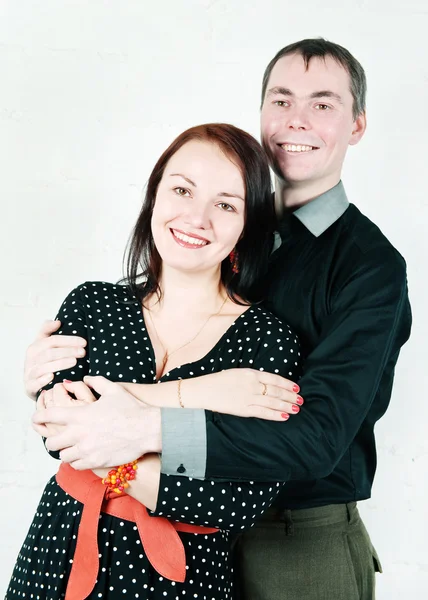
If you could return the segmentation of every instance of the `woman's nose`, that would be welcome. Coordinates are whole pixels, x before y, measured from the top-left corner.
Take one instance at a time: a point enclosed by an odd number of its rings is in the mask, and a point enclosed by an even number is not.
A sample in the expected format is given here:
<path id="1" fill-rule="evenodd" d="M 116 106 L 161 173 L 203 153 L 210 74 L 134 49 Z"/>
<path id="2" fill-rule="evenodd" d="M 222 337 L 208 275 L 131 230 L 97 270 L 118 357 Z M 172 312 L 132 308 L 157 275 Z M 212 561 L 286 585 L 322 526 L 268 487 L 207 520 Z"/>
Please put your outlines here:
<path id="1" fill-rule="evenodd" d="M 187 207 L 185 218 L 186 223 L 196 228 L 207 229 L 210 225 L 210 206 L 206 203 L 201 202 L 197 201 L 192 201 L 194 202 L 189 203 Z"/>

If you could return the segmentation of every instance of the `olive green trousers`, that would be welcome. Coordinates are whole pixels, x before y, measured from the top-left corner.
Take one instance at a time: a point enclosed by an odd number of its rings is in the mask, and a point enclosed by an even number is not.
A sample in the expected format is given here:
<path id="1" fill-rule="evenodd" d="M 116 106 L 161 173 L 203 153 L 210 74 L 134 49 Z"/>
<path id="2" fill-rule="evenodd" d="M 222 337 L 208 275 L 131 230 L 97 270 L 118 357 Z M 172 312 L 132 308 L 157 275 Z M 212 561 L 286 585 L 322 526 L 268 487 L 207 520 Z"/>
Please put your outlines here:
<path id="1" fill-rule="evenodd" d="M 356 502 L 301 510 L 286 510 L 270 509 L 256 525 L 236 539 L 234 547 L 235 593 L 238 600 L 373 600 L 375 596 L 375 571 L 381 572 L 380 563 L 357 509 Z"/>

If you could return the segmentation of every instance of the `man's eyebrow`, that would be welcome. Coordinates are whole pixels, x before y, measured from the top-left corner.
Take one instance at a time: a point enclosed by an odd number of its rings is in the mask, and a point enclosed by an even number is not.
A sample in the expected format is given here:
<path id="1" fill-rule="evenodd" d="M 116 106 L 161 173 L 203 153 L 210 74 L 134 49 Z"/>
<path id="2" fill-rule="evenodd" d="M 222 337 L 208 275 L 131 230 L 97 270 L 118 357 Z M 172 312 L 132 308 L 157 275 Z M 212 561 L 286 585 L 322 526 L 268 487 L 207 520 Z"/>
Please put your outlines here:
<path id="1" fill-rule="evenodd" d="M 330 98 L 332 98 L 336 100 L 341 104 L 343 104 L 343 100 L 341 96 L 335 92 L 328 90 L 320 90 L 322 91 L 313 92 L 310 96 L 311 99 Z"/>
<path id="2" fill-rule="evenodd" d="M 268 90 L 266 95 L 277 95 L 294 96 L 293 92 L 289 89 L 281 86 L 277 86 Z"/>
<path id="3" fill-rule="evenodd" d="M 182 174 L 178 173 L 173 173 L 175 174 L 170 174 L 170 176 L 178 176 L 182 178 L 188 182 L 188 183 L 194 187 L 197 187 L 197 185 L 190 179 Z"/>
<path id="4" fill-rule="evenodd" d="M 312 99 L 328 98 L 332 98 L 336 100 L 341 104 L 343 104 L 343 100 L 341 96 L 335 92 L 328 90 L 322 90 L 311 93 L 308 97 Z M 281 95 L 290 97 L 294 97 L 296 95 L 288 88 L 280 86 L 275 86 L 277 87 L 272 88 L 267 91 L 267 96 Z"/>

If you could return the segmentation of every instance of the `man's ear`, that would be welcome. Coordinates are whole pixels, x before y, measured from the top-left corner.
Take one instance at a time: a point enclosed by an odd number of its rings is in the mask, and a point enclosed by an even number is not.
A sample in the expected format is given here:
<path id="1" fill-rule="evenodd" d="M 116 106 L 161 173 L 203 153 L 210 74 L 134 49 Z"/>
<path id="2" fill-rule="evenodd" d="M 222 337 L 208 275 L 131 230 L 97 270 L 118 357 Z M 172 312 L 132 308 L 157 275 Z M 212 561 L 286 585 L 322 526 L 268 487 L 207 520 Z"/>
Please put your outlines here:
<path id="1" fill-rule="evenodd" d="M 365 111 L 359 115 L 354 122 L 351 137 L 349 141 L 349 145 L 354 145 L 358 143 L 364 134 L 366 129 L 367 124 L 367 120 Z"/>

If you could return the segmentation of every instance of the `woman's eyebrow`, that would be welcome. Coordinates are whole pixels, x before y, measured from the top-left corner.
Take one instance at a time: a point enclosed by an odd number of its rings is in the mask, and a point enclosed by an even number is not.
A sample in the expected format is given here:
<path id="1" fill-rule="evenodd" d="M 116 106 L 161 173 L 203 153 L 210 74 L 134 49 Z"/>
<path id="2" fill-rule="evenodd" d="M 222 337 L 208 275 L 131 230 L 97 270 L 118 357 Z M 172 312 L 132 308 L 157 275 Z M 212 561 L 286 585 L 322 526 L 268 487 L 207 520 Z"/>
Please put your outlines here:
<path id="1" fill-rule="evenodd" d="M 223 192 L 219 192 L 216 196 L 223 197 L 234 198 L 238 198 L 244 202 L 246 201 L 243 197 L 236 193 Z M 196 188 L 198 186 L 192 180 L 180 173 L 174 173 L 169 175 L 172 176 L 170 177 L 177 176 L 182 178 L 194 187 Z"/>
<path id="2" fill-rule="evenodd" d="M 245 200 L 243 197 L 236 193 L 221 192 L 217 194 L 219 197 L 236 198 L 237 198 L 245 202 Z"/>
<path id="3" fill-rule="evenodd" d="M 182 174 L 178 173 L 173 173 L 175 174 L 170 174 L 170 176 L 177 176 L 181 177 L 185 180 L 190 184 L 195 187 L 197 187 L 197 185 L 190 179 Z"/>

